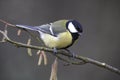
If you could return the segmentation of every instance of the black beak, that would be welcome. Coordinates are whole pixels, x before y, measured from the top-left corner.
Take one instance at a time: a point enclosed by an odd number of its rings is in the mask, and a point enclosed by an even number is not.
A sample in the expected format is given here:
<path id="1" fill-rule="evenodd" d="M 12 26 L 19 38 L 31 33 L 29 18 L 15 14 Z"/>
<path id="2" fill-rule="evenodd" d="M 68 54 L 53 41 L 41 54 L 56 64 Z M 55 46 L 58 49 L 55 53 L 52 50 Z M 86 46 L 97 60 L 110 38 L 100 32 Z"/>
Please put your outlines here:
<path id="1" fill-rule="evenodd" d="M 80 37 L 82 34 L 82 33 L 78 33 Z"/>

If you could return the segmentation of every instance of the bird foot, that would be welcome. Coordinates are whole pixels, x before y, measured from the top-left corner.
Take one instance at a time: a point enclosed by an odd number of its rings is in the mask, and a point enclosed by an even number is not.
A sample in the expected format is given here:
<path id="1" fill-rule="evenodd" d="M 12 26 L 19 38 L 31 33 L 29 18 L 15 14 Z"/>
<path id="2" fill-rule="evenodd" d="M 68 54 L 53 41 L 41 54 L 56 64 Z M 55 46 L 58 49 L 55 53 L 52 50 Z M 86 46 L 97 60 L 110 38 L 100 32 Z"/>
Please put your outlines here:
<path id="1" fill-rule="evenodd" d="M 57 50 L 54 46 L 53 51 L 55 55 L 57 52 Z"/>
<path id="2" fill-rule="evenodd" d="M 70 51 L 69 49 L 65 49 L 67 52 L 71 54 L 73 58 L 75 57 L 75 53 Z"/>

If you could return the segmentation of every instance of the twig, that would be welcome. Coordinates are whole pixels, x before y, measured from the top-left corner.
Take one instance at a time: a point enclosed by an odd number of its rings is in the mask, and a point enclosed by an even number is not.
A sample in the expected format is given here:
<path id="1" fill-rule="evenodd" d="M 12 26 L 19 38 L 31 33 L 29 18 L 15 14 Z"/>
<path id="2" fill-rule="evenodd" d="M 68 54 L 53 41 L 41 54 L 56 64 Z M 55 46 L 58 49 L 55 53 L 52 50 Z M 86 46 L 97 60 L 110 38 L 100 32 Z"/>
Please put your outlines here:
<path id="1" fill-rule="evenodd" d="M 16 26 L 3 20 L 1 18 L 0 21 L 1 22 L 7 25 L 14 27 L 16 27 Z"/>
<path id="2" fill-rule="evenodd" d="M 95 65 L 109 70 L 113 72 L 118 74 L 119 76 L 120 74 L 120 70 L 114 67 L 103 62 L 98 61 L 87 57 L 80 56 L 76 56 L 77 59 L 81 59 L 87 62 Z"/>
<path id="3" fill-rule="evenodd" d="M 86 63 L 90 63 L 99 67 L 106 69 L 115 73 L 119 75 L 120 75 L 120 70 L 114 67 L 102 62 L 100 62 L 96 60 L 86 57 L 75 55 L 74 58 L 80 60 L 81 62 L 81 60 Z M 50 48 L 36 46 L 24 44 L 19 42 L 14 41 L 10 39 L 9 38 L 4 32 L 0 30 L 0 34 L 1 32 L 5 38 L 6 41 L 10 43 L 16 45 L 14 46 L 20 47 L 29 48 L 37 50 L 43 50 L 47 52 L 49 52 L 53 54 L 54 54 L 52 49 L 48 49 Z M 68 62 L 76 65 L 78 65 L 76 64 L 80 65 L 79 61 L 78 64 L 77 62 L 75 63 L 76 62 L 71 62 L 66 60 L 59 56 L 58 57 L 59 54 L 69 57 L 74 57 L 72 55 L 66 52 L 61 51 L 63 50 L 58 50 L 57 57 L 62 60 L 66 62 Z"/>

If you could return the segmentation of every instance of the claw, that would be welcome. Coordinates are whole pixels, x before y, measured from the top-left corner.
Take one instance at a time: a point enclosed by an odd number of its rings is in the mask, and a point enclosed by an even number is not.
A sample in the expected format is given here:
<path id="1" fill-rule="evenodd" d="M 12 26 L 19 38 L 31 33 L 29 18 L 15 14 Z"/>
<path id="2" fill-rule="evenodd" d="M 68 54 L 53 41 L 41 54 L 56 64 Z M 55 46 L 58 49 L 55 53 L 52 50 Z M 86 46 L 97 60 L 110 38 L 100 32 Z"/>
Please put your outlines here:
<path id="1" fill-rule="evenodd" d="M 75 57 L 75 53 L 70 51 L 69 49 L 65 49 L 67 52 L 71 54 L 73 58 Z"/>

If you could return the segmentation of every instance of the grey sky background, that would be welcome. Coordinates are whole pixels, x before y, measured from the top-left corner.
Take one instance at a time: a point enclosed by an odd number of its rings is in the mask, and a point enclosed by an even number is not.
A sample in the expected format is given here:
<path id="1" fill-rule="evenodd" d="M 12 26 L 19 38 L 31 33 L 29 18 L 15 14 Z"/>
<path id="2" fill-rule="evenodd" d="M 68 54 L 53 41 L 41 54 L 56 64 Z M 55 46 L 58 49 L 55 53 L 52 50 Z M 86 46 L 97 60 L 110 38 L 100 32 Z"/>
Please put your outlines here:
<path id="1" fill-rule="evenodd" d="M 5 20 L 14 24 L 38 25 L 40 25 L 52 22 L 57 20 L 64 19 L 75 19 L 79 21 L 82 24 L 83 28 L 83 34 L 81 38 L 79 38 L 78 42 L 70 48 L 73 52 L 77 54 L 95 59 L 99 61 L 107 63 L 120 69 L 120 1 L 118 0 L 0 0 L 0 19 L 1 19 Z M 17 48 L 10 44 L 6 43 L 2 44 L 0 44 L 0 80 L 49 80 L 51 65 L 55 58 L 51 55 L 48 54 L 48 56 L 49 62 L 47 66 L 41 65 L 43 66 L 37 66 L 38 57 L 35 52 L 34 50 L 33 52 L 33 56 L 31 57 L 30 58 L 27 54 L 26 49 L 22 48 Z M 107 70 L 97 67 L 93 65 L 89 64 L 78 66 L 63 66 L 63 62 L 59 61 L 58 75 L 58 79 L 61 80 L 120 80 L 120 76 Z M 16 37 L 17 29 L 13 28 L 9 28 L 9 35 L 12 39 L 26 43 L 26 41 L 28 37 L 25 32 L 22 33 L 20 37 Z M 0 22 L 0 28 L 1 30 L 3 25 Z"/>

